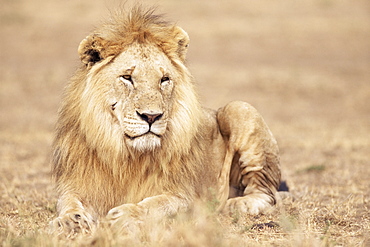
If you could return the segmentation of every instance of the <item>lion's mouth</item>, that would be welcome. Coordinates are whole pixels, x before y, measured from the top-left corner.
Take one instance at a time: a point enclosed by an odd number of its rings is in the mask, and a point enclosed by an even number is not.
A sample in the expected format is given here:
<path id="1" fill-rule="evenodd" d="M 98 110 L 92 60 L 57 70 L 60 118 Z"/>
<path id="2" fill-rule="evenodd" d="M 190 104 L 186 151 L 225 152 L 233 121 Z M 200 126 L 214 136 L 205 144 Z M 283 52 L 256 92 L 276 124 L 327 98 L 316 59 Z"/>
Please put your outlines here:
<path id="1" fill-rule="evenodd" d="M 131 140 L 135 140 L 134 139 L 142 137 L 148 135 L 153 135 L 159 138 L 161 138 L 161 135 L 156 134 L 153 132 L 149 131 L 147 132 L 139 135 L 133 136 L 131 136 L 125 133 L 125 137 Z"/>
<path id="2" fill-rule="evenodd" d="M 147 132 L 142 134 L 140 134 L 133 136 L 126 134 L 125 135 L 125 141 L 128 147 L 133 148 L 133 149 L 142 153 L 144 152 L 156 150 L 154 149 L 161 147 L 162 141 L 161 135 L 156 134 L 150 131 Z"/>

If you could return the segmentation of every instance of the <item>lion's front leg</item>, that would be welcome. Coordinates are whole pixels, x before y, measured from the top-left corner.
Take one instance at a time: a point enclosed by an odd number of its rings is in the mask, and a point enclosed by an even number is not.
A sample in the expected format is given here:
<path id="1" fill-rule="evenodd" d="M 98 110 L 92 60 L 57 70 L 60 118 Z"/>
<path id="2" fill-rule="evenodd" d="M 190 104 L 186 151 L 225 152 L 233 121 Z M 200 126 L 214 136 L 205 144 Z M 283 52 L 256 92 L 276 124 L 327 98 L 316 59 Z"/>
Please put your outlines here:
<path id="1" fill-rule="evenodd" d="M 130 204 L 124 204 L 116 207 L 110 210 L 106 216 L 106 220 L 108 224 L 114 232 L 125 233 L 131 233 L 135 234 L 135 235 L 139 233 L 146 215 L 147 214 L 145 209 L 137 204 L 133 204 L 129 203 Z"/>
<path id="2" fill-rule="evenodd" d="M 256 109 L 244 102 L 233 102 L 218 111 L 217 118 L 221 132 L 227 144 L 227 153 L 223 169 L 221 176 L 224 180 L 228 179 L 230 188 L 229 195 L 223 210 L 232 213 L 237 212 L 241 213 L 258 214 L 263 212 L 276 203 L 275 195 L 279 186 L 281 174 L 280 175 L 279 153 L 277 143 L 271 133 L 266 124 Z"/>
<path id="3" fill-rule="evenodd" d="M 59 214 L 57 218 L 53 220 L 50 224 L 50 231 L 59 235 L 64 235 L 68 238 L 73 238 L 81 234 L 85 235 L 90 234 L 96 229 L 97 221 L 84 207 L 80 201 L 74 196 L 70 194 L 64 194 L 58 201 L 57 207 Z"/>
<path id="4" fill-rule="evenodd" d="M 189 204 L 186 200 L 176 196 L 164 194 L 156 196 L 149 197 L 136 204 L 132 204 L 130 203 L 121 205 L 114 208 L 109 211 L 106 217 L 106 220 L 113 230 L 123 233 L 132 233 L 137 234 L 140 230 L 144 222 L 149 220 L 154 222 L 163 220 L 164 217 L 168 217 L 188 208 Z"/>

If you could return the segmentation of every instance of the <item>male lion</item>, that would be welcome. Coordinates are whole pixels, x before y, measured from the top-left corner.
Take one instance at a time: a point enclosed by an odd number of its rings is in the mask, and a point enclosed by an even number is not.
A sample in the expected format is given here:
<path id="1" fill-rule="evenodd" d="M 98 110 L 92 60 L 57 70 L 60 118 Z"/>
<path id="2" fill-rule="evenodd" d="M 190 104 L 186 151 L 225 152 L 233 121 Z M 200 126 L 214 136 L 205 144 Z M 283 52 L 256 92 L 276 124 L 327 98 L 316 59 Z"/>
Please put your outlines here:
<path id="1" fill-rule="evenodd" d="M 80 232 L 90 232 L 102 220 L 120 228 L 129 228 L 148 217 L 161 218 L 189 208 L 196 199 L 208 200 L 215 196 L 219 203 L 219 210 L 249 214 L 259 214 L 276 203 L 276 195 L 280 180 L 280 169 L 277 143 L 262 118 L 252 106 L 243 102 L 232 102 L 217 111 L 202 108 L 199 103 L 192 78 L 184 63 L 189 41 L 187 33 L 178 26 L 165 22 L 151 10 L 145 11 L 138 7 L 133 9 L 126 15 L 117 15 L 82 41 L 78 49 L 82 65 L 68 85 L 60 111 L 53 148 L 53 175 L 56 181 L 59 198 L 57 205 L 58 216 L 52 224 L 63 233 L 72 234 Z"/>

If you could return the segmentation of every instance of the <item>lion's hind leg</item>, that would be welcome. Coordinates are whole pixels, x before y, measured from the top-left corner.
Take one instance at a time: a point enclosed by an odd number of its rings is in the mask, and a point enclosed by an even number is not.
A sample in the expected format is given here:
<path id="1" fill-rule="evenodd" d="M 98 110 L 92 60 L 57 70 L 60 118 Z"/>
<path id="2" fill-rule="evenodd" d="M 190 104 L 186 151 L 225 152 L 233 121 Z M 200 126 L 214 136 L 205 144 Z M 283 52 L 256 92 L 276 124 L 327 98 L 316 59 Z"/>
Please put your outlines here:
<path id="1" fill-rule="evenodd" d="M 232 162 L 225 161 L 224 168 L 229 167 L 229 174 L 230 190 L 229 197 L 223 211 L 256 214 L 262 213 L 276 203 L 275 195 L 277 191 L 280 181 L 280 176 L 279 153 L 277 144 L 266 124 L 256 109 L 244 102 L 231 102 L 223 108 L 218 111 L 217 117 L 221 132 L 227 143 L 227 152 L 235 157 Z"/>

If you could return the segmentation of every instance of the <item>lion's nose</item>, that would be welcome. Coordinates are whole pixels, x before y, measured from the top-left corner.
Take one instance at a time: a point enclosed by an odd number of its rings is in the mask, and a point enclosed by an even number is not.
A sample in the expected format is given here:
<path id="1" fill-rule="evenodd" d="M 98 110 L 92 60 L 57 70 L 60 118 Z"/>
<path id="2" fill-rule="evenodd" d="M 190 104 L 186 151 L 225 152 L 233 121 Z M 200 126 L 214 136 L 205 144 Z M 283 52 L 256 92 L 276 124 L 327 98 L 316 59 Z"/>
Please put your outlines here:
<path id="1" fill-rule="evenodd" d="M 140 117 L 141 119 L 145 121 L 150 125 L 152 124 L 156 121 L 160 119 L 163 115 L 162 113 L 147 113 L 145 112 L 141 113 L 137 112 L 137 113 Z"/>

